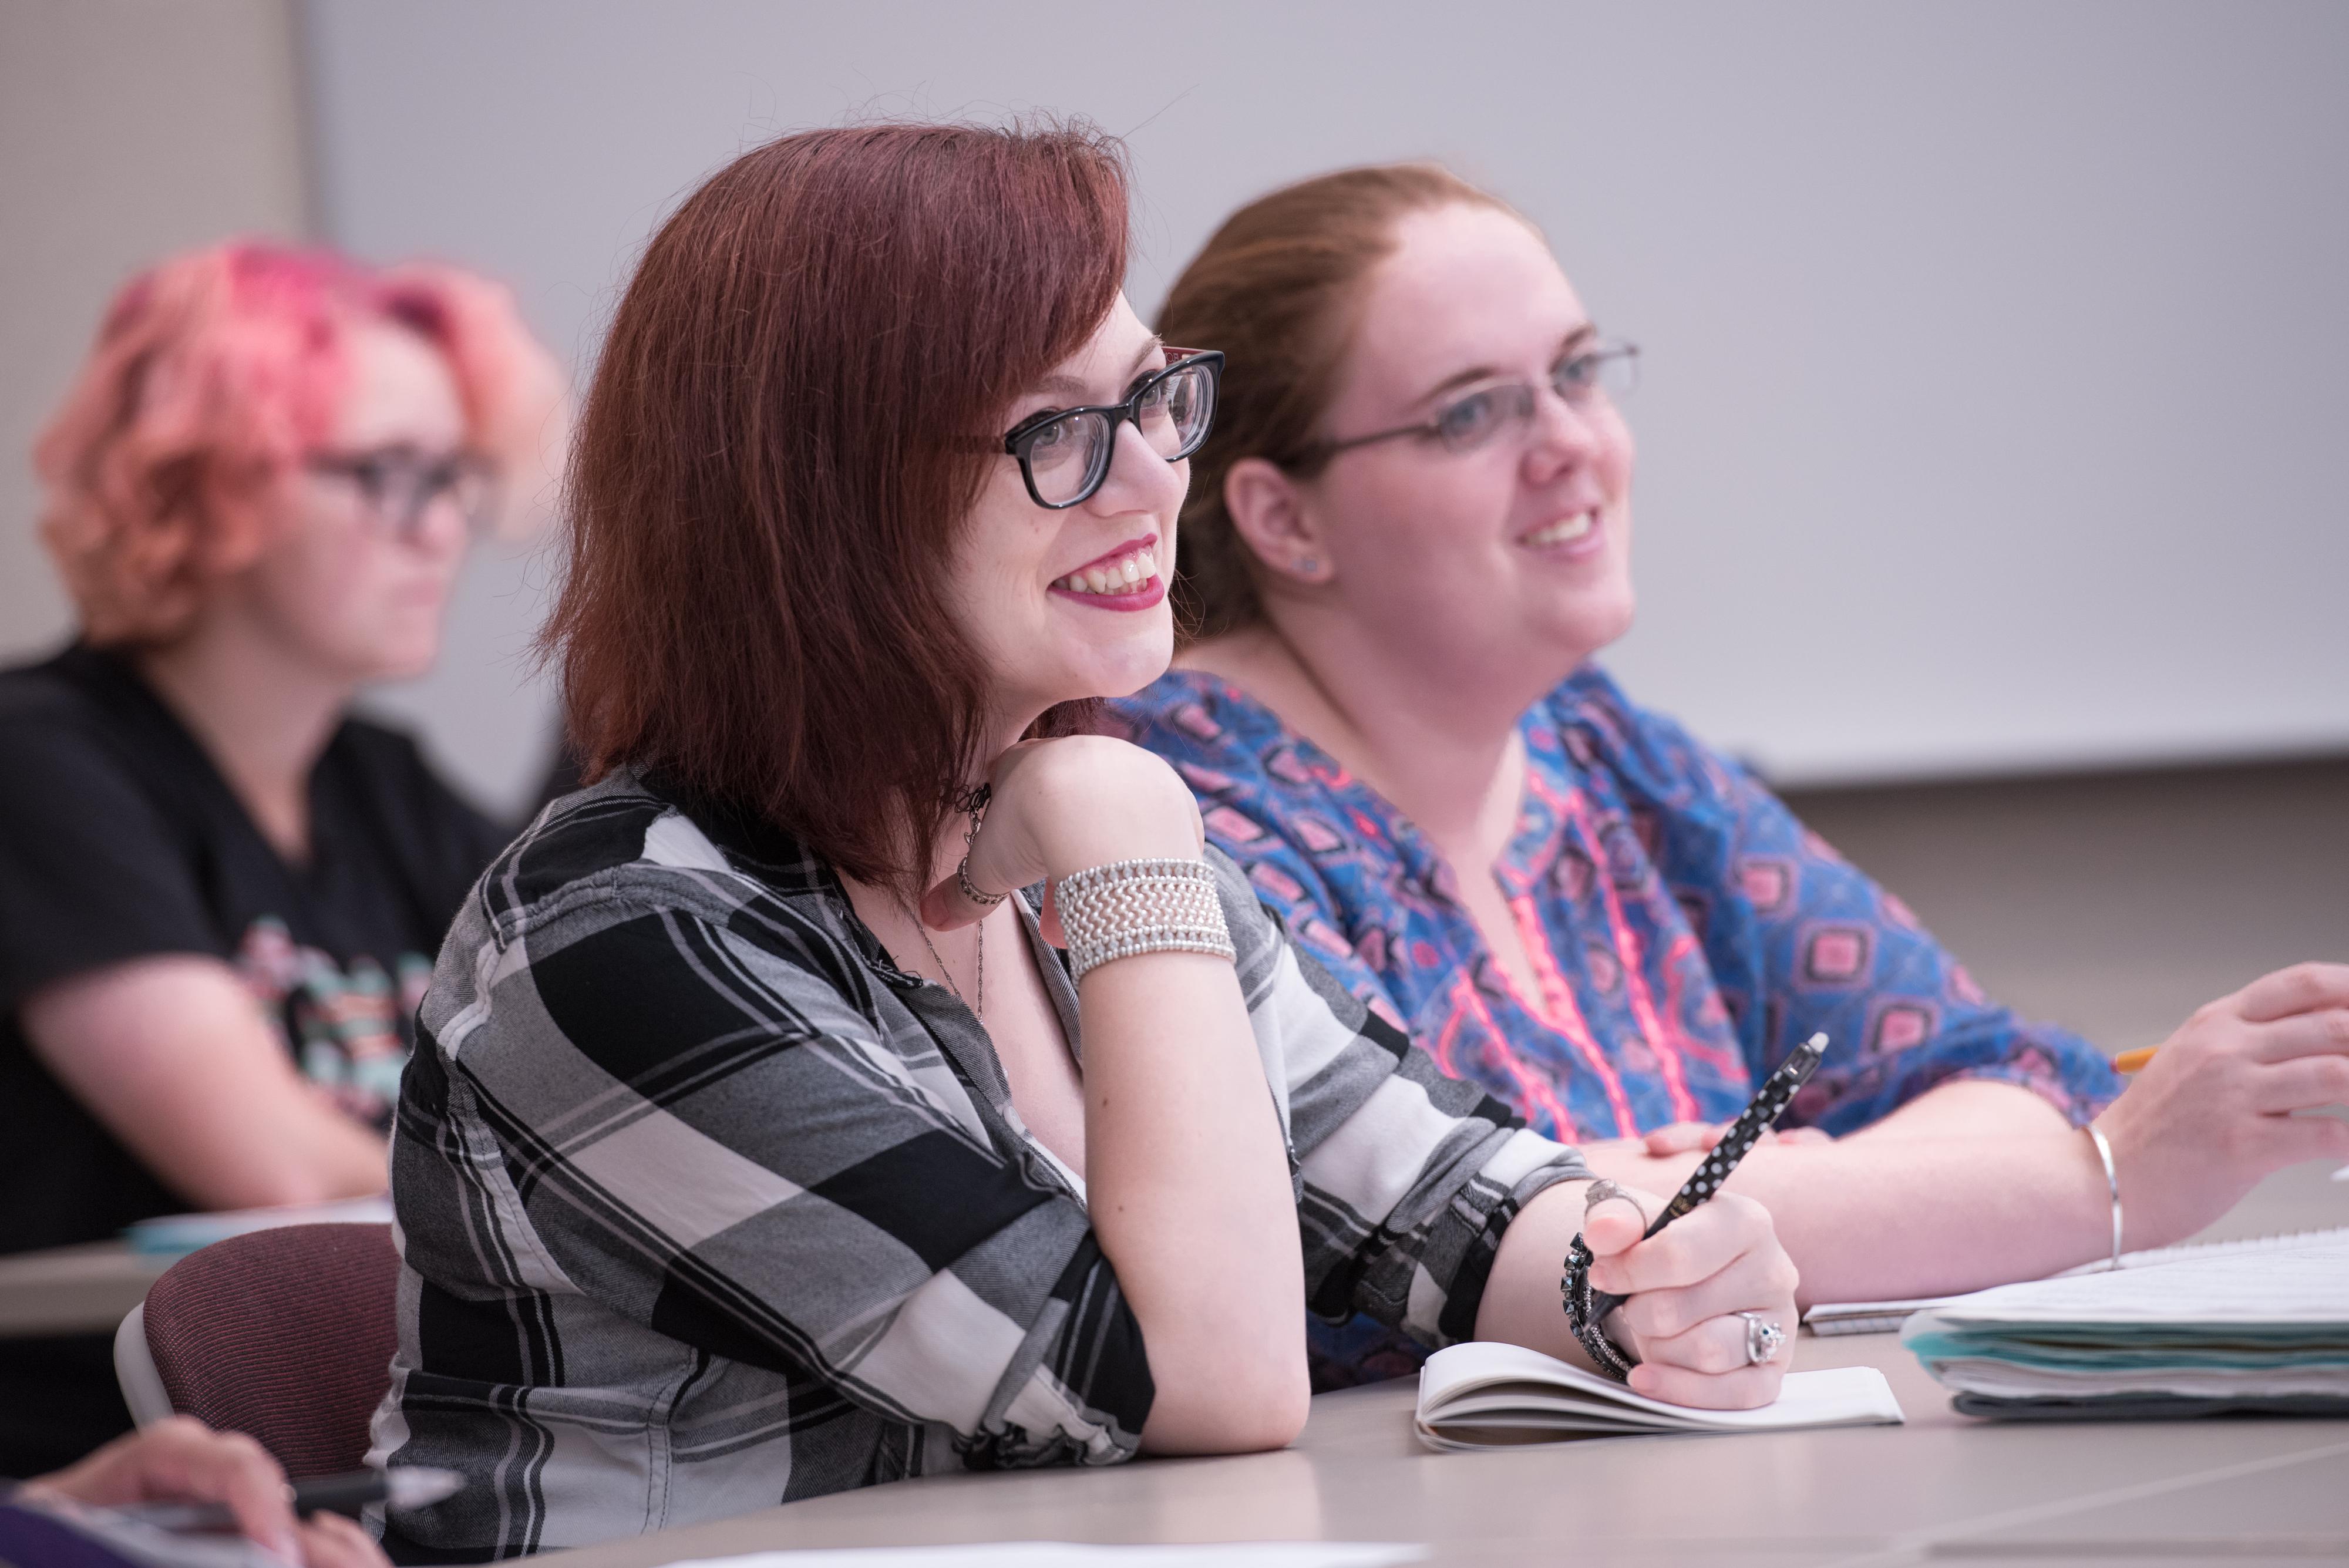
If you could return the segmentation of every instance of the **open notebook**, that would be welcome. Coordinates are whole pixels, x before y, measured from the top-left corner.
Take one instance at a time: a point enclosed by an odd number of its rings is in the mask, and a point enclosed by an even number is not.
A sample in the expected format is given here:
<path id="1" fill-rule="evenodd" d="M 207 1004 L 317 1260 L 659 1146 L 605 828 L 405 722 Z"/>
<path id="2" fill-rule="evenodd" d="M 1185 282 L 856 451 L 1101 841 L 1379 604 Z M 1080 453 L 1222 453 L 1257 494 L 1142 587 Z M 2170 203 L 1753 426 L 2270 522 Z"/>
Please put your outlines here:
<path id="1" fill-rule="evenodd" d="M 1951 1295 L 1869 1303 L 1814 1304 L 1804 1314 L 1803 1323 L 1817 1335 L 1898 1332 L 1912 1314 L 1964 1298 Z M 2120 1269 L 2131 1270 L 2196 1259 L 2295 1249 L 2313 1245 L 2349 1245 L 2349 1227 L 2330 1230 L 2282 1234 L 2225 1241 L 2194 1243 L 2123 1253 Z M 2064 1272 L 2051 1278 L 2063 1279 L 2113 1272 L 2105 1262 L 2098 1262 Z"/>
<path id="2" fill-rule="evenodd" d="M 2300 1244 L 2249 1249 L 2210 1248 L 2159 1264 L 1998 1287 L 1938 1305 L 1909 1319 L 1901 1338 L 1936 1378 L 1960 1392 L 1959 1408 L 1978 1414 L 2195 1414 L 2198 1405 L 2349 1412 L 2349 1231 L 2302 1237 Z"/>
<path id="3" fill-rule="evenodd" d="M 1778 1400 L 1760 1409 L 1725 1411 L 1688 1408 L 1647 1398 L 1614 1382 L 1530 1349 L 1491 1341 L 1452 1345 L 1431 1355 L 1423 1367 L 1414 1428 L 1423 1443 L 1442 1450 L 1469 1450 L 1556 1442 L 1588 1437 L 1672 1432 L 1728 1432 L 1903 1422 L 1901 1410 L 1881 1372 L 1865 1366 L 1787 1375 Z"/>

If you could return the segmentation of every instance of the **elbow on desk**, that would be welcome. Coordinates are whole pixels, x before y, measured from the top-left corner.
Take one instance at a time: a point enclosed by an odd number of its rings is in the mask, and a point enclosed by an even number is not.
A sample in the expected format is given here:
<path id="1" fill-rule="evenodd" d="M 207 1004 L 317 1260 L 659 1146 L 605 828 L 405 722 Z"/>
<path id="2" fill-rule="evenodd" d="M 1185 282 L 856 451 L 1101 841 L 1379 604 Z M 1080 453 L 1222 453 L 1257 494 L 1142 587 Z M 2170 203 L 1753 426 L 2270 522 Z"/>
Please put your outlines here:
<path id="1" fill-rule="evenodd" d="M 1310 1409 L 1309 1376 L 1300 1345 L 1296 1355 L 1243 1358 L 1248 1365 L 1235 1365 L 1231 1357 L 1190 1368 L 1153 1369 L 1158 1393 L 1143 1435 L 1143 1450 L 1149 1453 L 1202 1455 L 1247 1453 L 1279 1449 L 1294 1441 L 1302 1430 Z"/>

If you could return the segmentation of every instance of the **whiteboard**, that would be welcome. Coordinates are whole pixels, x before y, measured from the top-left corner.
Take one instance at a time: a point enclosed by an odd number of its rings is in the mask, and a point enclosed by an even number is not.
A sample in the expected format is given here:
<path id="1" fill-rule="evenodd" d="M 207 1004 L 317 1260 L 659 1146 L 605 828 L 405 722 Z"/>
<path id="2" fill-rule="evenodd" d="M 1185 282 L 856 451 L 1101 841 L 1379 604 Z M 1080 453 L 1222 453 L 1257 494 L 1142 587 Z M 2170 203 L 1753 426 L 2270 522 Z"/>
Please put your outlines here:
<path id="1" fill-rule="evenodd" d="M 439 252 L 514 281 L 533 320 L 584 369 L 636 249 L 683 192 L 736 151 L 776 133 L 854 116 L 1078 112 L 1130 139 L 1141 192 L 1131 291 L 1147 317 L 1174 272 L 1230 207 L 1273 184 L 1349 162 L 1434 154 L 1509 198 L 1544 226 L 1600 323 L 1644 346 L 1635 545 L 1640 624 L 1609 659 L 1632 692 L 1789 782 L 1844 782 L 2349 748 L 2349 499 L 2337 462 L 2349 416 L 2349 6 L 2321 4 L 1597 5 L 1274 5 L 1203 0 L 1185 5 L 625 4 L 611 0 L 312 0 L 305 40 L 320 208 L 331 236 L 372 255 Z M 440 756 L 488 799 L 518 803 L 549 734 L 548 698 L 518 660 L 543 605 L 544 563 L 485 561 L 465 587 L 449 659 L 435 678 L 378 698 L 423 725 Z"/>

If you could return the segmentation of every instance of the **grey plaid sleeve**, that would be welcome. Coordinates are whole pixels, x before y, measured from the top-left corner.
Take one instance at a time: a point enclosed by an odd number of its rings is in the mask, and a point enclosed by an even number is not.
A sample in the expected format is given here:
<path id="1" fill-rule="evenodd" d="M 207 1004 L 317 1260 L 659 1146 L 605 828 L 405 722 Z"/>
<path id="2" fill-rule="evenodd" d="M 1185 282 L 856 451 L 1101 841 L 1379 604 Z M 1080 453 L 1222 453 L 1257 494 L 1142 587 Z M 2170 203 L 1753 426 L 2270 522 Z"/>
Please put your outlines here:
<path id="1" fill-rule="evenodd" d="M 1516 1113 L 1473 1085 L 1448 1076 L 1402 1033 L 1380 1018 L 1289 940 L 1231 859 L 1211 847 L 1246 1000 L 1295 1158 L 1309 1303 L 1318 1314 L 1340 1318 L 1361 1311 L 1435 1346 L 1471 1338 L 1492 1262 L 1507 1225 L 1536 1194 L 1551 1185 L 1592 1176 L 1578 1151 L 1530 1131 Z"/>
<path id="2" fill-rule="evenodd" d="M 1079 1202 L 999 1154 L 964 1101 L 924 1081 L 940 1066 L 892 1047 L 855 999 L 864 980 L 837 935 L 777 902 L 731 903 L 705 880 L 680 874 L 667 894 L 576 889 L 540 924 L 494 939 L 476 923 L 475 992 L 427 1002 L 427 1022 L 447 1067 L 450 1123 L 486 1141 L 471 1163 L 515 1173 L 502 1216 L 573 1287 L 627 1318 L 706 1353 L 824 1383 L 883 1418 L 950 1428 L 967 1463 L 983 1467 L 1116 1460 L 1133 1453 L 1154 1395 L 1140 1333 Z"/>

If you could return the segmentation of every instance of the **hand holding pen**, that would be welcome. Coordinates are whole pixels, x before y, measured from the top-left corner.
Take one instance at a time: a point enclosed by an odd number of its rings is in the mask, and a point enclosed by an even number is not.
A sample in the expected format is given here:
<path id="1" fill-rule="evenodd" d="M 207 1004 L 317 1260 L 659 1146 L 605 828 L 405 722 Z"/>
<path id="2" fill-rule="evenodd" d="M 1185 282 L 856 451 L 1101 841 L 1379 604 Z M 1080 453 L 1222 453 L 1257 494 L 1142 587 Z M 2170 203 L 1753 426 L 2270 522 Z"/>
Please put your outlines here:
<path id="1" fill-rule="evenodd" d="M 2303 963 L 2270 973 L 2198 1009 L 2158 1047 L 2124 1053 L 2115 1065 L 2130 1075 L 2125 1091 L 2095 1118 L 2115 1160 L 2117 1199 L 2126 1200 L 2125 1250 L 2134 1251 L 2182 1240 L 2224 1215 L 2256 1182 L 2288 1165 L 2349 1158 L 2349 1125 L 2336 1108 L 2349 1103 L 2349 963 Z M 2081 1140 L 2081 1168 L 2095 1172 L 2095 1159 Z M 2089 1191 L 2100 1205 L 2104 1179 L 2098 1171 Z"/>
<path id="2" fill-rule="evenodd" d="M 287 1563 L 311 1568 L 384 1568 L 385 1559 L 374 1541 L 351 1520 L 330 1514 L 297 1519 L 298 1500 L 277 1463 L 252 1438 L 237 1433 L 216 1432 L 188 1417 L 173 1417 L 118 1438 L 67 1469 L 26 1483 L 15 1495 L 26 1502 L 45 1501 L 129 1511 L 154 1508 L 202 1507 L 206 1520 L 241 1532 Z"/>
<path id="3" fill-rule="evenodd" d="M 284 1488 L 292 1511 L 307 1519 L 327 1514 L 357 1518 L 366 1508 L 379 1503 L 393 1509 L 418 1509 L 444 1500 L 461 1489 L 464 1480 L 460 1472 L 438 1468 L 411 1466 L 361 1470 L 305 1480 Z M 187 1501 L 141 1504 L 120 1511 L 153 1527 L 173 1532 L 214 1531 L 235 1528 L 239 1521 L 230 1508 L 218 1503 Z"/>
<path id="4" fill-rule="evenodd" d="M 1795 1272 L 1757 1206 L 1735 1199 L 1722 1209 L 1705 1210 L 1737 1163 L 1778 1117 L 1825 1053 L 1825 1037 L 1814 1036 L 1780 1065 L 1674 1197 L 1651 1218 L 1640 1197 L 1610 1181 L 1595 1182 L 1586 1192 L 1585 1224 L 1569 1251 L 1561 1290 L 1570 1326 L 1597 1367 L 1654 1397 L 1719 1406 L 1726 1387 L 1757 1397 L 1733 1402 L 1759 1405 L 1774 1395 L 1783 1350 L 1794 1324 Z M 1765 1244 L 1744 1248 L 1724 1267 L 1718 1262 L 1719 1231 L 1733 1229 L 1750 1213 Z M 1647 1246 L 1678 1220 L 1689 1227 L 1671 1246 Z"/>

